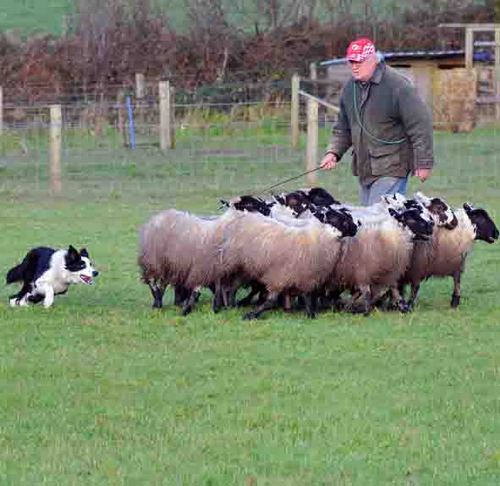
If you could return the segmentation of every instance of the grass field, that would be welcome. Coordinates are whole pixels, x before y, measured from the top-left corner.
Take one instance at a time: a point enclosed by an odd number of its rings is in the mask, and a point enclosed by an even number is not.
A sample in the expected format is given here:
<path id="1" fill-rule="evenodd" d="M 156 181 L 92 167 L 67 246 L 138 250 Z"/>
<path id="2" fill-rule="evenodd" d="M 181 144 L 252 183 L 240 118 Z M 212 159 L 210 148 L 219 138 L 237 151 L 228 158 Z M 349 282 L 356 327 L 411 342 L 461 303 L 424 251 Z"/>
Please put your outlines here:
<path id="1" fill-rule="evenodd" d="M 47 196 L 46 154 L 31 152 L 26 158 L 5 156 L 0 160 L 0 267 L 4 273 L 32 245 L 87 246 L 101 274 L 95 287 L 73 287 L 66 296 L 58 297 L 53 308 L 10 309 L 6 304 L 11 288 L 0 287 L 0 484 L 161 484 L 252 485 L 407 484 L 494 485 L 500 483 L 500 431 L 499 246 L 479 242 L 470 258 L 462 289 L 463 298 L 460 310 L 450 311 L 451 281 L 434 281 L 424 284 L 420 304 L 411 315 L 375 313 L 367 318 L 327 312 L 310 322 L 301 314 L 273 312 L 258 322 L 243 322 L 240 309 L 213 315 L 205 293 L 197 310 L 186 319 L 170 306 L 160 312 L 151 310 L 148 289 L 140 283 L 136 263 L 137 227 L 155 211 L 172 206 L 207 213 L 217 212 L 218 198 L 260 189 L 301 172 L 302 154 L 285 148 L 286 133 L 221 135 L 195 140 L 181 137 L 177 151 L 164 157 L 153 149 L 134 152 L 69 150 L 64 153 L 64 192 L 57 199 Z M 435 134 L 438 165 L 433 178 L 422 187 L 413 180 L 411 188 L 443 196 L 456 206 L 467 200 L 484 207 L 500 221 L 500 137 L 497 129 L 480 129 L 471 134 Z M 356 185 L 346 166 L 319 176 L 319 182 L 341 199 L 355 201 Z M 299 181 L 284 186 L 291 189 L 304 183 Z"/>
<path id="2" fill-rule="evenodd" d="M 15 30 L 23 34 L 38 33 L 50 33 L 58 35 L 64 31 L 64 17 L 73 15 L 75 11 L 75 0 L 3 0 L 0 12 L 0 30 Z M 268 26 L 269 20 L 263 13 L 258 0 L 248 0 L 242 1 L 224 0 L 222 4 L 229 23 L 236 28 L 253 33 L 257 22 L 260 26 L 260 30 Z M 179 32 L 186 32 L 191 25 L 188 15 L 187 2 L 183 0 L 151 0 L 152 11 L 158 11 L 166 15 L 171 25 Z M 378 0 L 371 5 L 375 14 L 379 19 L 391 18 L 399 14 L 410 6 L 394 0 Z M 316 18 L 320 21 L 330 20 L 329 2 L 317 2 L 315 10 Z M 366 3 L 361 0 L 351 0 L 347 6 L 354 15 L 365 16 Z M 293 0 L 282 0 L 278 5 L 279 19 L 285 14 Z M 466 2 L 485 6 L 485 0 L 475 0 Z M 334 11 L 339 14 L 340 9 Z"/>

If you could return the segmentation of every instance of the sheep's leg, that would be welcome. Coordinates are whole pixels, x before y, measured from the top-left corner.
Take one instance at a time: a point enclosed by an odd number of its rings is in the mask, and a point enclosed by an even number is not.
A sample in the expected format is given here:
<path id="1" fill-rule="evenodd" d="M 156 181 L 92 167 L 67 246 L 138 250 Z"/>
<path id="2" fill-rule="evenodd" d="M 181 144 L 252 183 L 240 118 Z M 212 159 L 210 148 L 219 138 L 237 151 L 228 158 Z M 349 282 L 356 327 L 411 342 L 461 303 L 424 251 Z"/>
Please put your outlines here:
<path id="1" fill-rule="evenodd" d="M 410 297 L 408 301 L 408 306 L 410 310 L 413 309 L 416 303 L 420 287 L 420 283 L 412 283 L 411 286 L 411 292 Z"/>
<path id="2" fill-rule="evenodd" d="M 185 288 L 186 287 L 180 285 L 176 285 L 175 287 L 174 298 L 174 304 L 177 306 L 182 306 L 189 296 L 189 290 Z"/>
<path id="3" fill-rule="evenodd" d="M 331 305 L 333 309 L 333 310 L 338 312 L 344 310 L 345 306 L 341 298 L 342 292 L 343 294 L 343 289 L 339 287 L 336 287 L 336 288 L 329 290 L 327 294 L 328 297 L 331 301 Z"/>
<path id="4" fill-rule="evenodd" d="M 225 300 L 225 306 L 229 308 L 233 308 L 236 307 L 236 300 L 237 288 L 236 288 L 227 289 L 225 296 L 224 302 Z"/>
<path id="5" fill-rule="evenodd" d="M 398 287 L 394 286 L 390 288 L 390 289 L 392 297 L 392 302 L 400 312 L 406 313 L 409 312 L 410 308 L 408 304 L 406 303 L 399 290 Z"/>
<path id="6" fill-rule="evenodd" d="M 292 297 L 290 293 L 291 292 L 286 291 L 279 295 L 281 300 L 281 305 L 284 311 L 289 312 L 293 311 L 292 310 Z"/>
<path id="7" fill-rule="evenodd" d="M 462 273 L 459 269 L 459 271 L 454 272 L 453 276 L 454 284 L 454 288 L 451 301 L 451 306 L 452 308 L 456 308 L 459 306 L 461 297 L 461 275 Z"/>
<path id="8" fill-rule="evenodd" d="M 184 304 L 182 311 L 182 315 L 185 316 L 189 314 L 192 310 L 199 297 L 200 294 L 199 287 L 195 288 L 197 289 L 192 290 L 187 300 Z"/>
<path id="9" fill-rule="evenodd" d="M 153 301 L 152 308 L 161 308 L 163 304 L 163 297 L 165 290 L 167 286 L 163 283 L 160 284 L 156 281 L 149 281 L 148 284 L 153 297 Z"/>
<path id="10" fill-rule="evenodd" d="M 255 310 L 245 314 L 244 319 L 246 320 L 250 320 L 258 318 L 262 313 L 268 310 L 275 308 L 278 302 L 278 298 L 279 294 L 275 292 L 271 292 L 268 296 L 266 301 L 259 305 Z"/>
<path id="11" fill-rule="evenodd" d="M 371 290 L 370 285 L 362 285 L 358 288 L 361 294 L 362 301 L 359 306 L 355 306 L 353 300 L 347 304 L 346 309 L 353 313 L 362 313 L 366 316 L 369 315 L 373 307 L 371 295 Z"/>
<path id="12" fill-rule="evenodd" d="M 214 294 L 212 304 L 212 309 L 214 313 L 216 313 L 220 310 L 222 303 L 222 286 L 220 280 L 217 280 L 214 286 L 213 292 Z"/>
<path id="13" fill-rule="evenodd" d="M 304 295 L 306 314 L 308 318 L 313 319 L 316 317 L 317 299 L 317 298 L 314 292 L 312 292 Z"/>

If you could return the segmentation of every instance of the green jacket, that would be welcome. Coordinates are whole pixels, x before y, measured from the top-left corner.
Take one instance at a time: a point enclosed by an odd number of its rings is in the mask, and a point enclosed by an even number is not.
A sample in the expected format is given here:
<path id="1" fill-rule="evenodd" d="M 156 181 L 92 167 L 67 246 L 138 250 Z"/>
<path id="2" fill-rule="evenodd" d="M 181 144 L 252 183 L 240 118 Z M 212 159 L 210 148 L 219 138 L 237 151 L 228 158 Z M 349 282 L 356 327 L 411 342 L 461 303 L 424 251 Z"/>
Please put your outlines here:
<path id="1" fill-rule="evenodd" d="M 412 85 L 409 80 L 381 61 L 365 89 L 352 78 L 345 85 L 341 95 L 339 116 L 333 127 L 331 142 L 326 152 L 335 153 L 339 161 L 351 145 L 353 149 L 353 175 L 358 176 L 361 184 L 369 184 L 380 177 L 387 176 L 405 177 L 415 168 L 430 168 L 434 165 L 433 150 L 433 135 L 432 118 L 429 110 Z M 364 129 L 359 124 L 357 111 Z M 386 143 L 401 140 L 401 143 Z M 356 111 L 354 100 L 356 94 Z"/>

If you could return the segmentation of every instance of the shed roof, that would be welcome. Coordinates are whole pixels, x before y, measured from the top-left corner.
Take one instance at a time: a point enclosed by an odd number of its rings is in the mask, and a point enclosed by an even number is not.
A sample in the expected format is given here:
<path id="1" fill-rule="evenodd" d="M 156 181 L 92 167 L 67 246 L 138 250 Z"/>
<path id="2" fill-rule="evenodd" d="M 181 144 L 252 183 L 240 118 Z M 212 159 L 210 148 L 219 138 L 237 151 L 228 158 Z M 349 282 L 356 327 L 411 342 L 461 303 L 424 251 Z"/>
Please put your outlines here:
<path id="1" fill-rule="evenodd" d="M 433 59 L 456 58 L 463 58 L 465 54 L 465 50 L 437 50 L 433 51 L 411 51 L 389 52 L 382 52 L 378 51 L 379 56 L 384 59 L 399 60 L 422 59 Z M 323 61 L 319 63 L 321 66 L 325 66 L 341 64 L 345 63 L 346 61 L 345 57 Z M 479 58 L 476 60 L 485 60 Z"/>

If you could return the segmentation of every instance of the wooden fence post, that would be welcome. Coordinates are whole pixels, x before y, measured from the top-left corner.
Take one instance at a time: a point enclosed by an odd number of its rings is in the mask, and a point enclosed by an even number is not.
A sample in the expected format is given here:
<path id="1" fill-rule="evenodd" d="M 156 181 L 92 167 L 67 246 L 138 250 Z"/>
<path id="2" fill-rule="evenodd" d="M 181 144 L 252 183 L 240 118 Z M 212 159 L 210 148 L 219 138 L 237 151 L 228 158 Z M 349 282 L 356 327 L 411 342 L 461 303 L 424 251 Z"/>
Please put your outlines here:
<path id="1" fill-rule="evenodd" d="M 308 98 L 307 103 L 307 136 L 306 159 L 306 170 L 309 171 L 317 167 L 318 129 L 318 102 L 311 98 Z M 316 181 L 316 172 L 312 172 L 307 175 L 307 181 L 310 186 L 314 185 Z"/>
<path id="2" fill-rule="evenodd" d="M 160 146 L 161 150 L 165 151 L 169 148 L 175 148 L 175 135 L 174 122 L 175 124 L 173 101 L 173 88 L 170 87 L 169 81 L 163 81 L 159 83 L 159 101 L 160 123 Z"/>
<path id="3" fill-rule="evenodd" d="M 473 65 L 474 42 L 474 30 L 468 26 L 465 31 L 465 67 L 468 69 L 472 69 Z"/>
<path id="4" fill-rule="evenodd" d="M 145 85 L 144 74 L 142 73 L 136 73 L 135 76 L 135 80 L 136 84 L 135 89 L 135 95 L 136 99 L 140 99 L 144 98 L 145 94 Z"/>
<path id="5" fill-rule="evenodd" d="M 61 176 L 61 160 L 62 138 L 62 118 L 61 105 L 51 105 L 50 108 L 50 182 L 50 189 L 52 194 L 56 194 L 60 192 L 62 187 Z"/>
<path id="6" fill-rule="evenodd" d="M 176 141 L 175 120 L 175 86 L 170 86 L 169 98 L 170 114 L 170 149 L 174 149 L 176 145 Z"/>
<path id="7" fill-rule="evenodd" d="M 117 95 L 118 124 L 118 130 L 120 134 L 124 147 L 128 147 L 128 137 L 126 128 L 125 115 L 125 95 L 123 90 L 120 90 Z"/>
<path id="8" fill-rule="evenodd" d="M 310 76 L 311 80 L 317 80 L 317 65 L 315 62 L 311 62 L 309 66 L 309 68 Z"/>
<path id="9" fill-rule="evenodd" d="M 299 141 L 299 98 L 300 78 L 298 74 L 293 74 L 291 81 L 291 142 L 292 148 L 297 148 Z"/>

